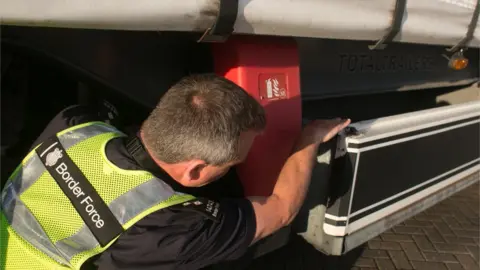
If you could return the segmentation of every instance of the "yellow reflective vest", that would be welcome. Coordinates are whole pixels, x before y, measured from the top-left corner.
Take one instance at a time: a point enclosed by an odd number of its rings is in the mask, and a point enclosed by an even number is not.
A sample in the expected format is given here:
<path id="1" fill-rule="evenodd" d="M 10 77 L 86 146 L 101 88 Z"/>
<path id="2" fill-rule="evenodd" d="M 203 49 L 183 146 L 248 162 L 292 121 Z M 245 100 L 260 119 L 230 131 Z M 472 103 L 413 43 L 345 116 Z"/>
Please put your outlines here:
<path id="1" fill-rule="evenodd" d="M 155 211 L 194 199 L 192 196 L 176 192 L 168 185 L 147 171 L 124 170 L 116 166 L 106 158 L 105 147 L 110 140 L 124 135 L 113 127 L 101 122 L 91 122 L 69 128 L 59 133 L 47 140 L 30 152 L 10 177 L 1 193 L 0 258 L 0 269 L 42 270 L 47 269 L 78 269 L 90 258 L 105 251 L 123 232 L 145 216 Z"/>

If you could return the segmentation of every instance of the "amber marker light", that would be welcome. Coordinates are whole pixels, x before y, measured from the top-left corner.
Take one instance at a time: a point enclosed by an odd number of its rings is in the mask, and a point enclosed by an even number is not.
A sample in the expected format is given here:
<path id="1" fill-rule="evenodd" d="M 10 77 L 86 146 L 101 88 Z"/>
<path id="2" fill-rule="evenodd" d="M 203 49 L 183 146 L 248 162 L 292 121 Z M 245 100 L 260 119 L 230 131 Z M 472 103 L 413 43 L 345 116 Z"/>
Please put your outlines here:
<path id="1" fill-rule="evenodd" d="M 449 60 L 449 67 L 455 70 L 462 70 L 466 68 L 468 66 L 469 60 L 463 56 L 463 51 L 462 51 L 455 53 Z"/>
<path id="2" fill-rule="evenodd" d="M 462 58 L 458 59 L 452 59 L 449 64 L 452 69 L 456 70 L 460 70 L 465 69 L 468 65 L 469 60 L 465 58 Z"/>

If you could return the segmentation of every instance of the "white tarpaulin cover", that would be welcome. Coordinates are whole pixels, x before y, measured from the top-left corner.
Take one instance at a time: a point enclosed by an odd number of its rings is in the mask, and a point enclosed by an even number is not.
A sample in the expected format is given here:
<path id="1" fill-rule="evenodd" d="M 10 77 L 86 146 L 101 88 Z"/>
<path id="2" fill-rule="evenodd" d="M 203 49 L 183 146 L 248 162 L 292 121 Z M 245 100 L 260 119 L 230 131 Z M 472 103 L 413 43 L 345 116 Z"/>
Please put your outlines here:
<path id="1" fill-rule="evenodd" d="M 40 0 L 0 0 L 0 19 L 3 24 L 59 27 L 137 30 L 202 31 L 214 23 L 217 12 L 219 0 Z M 239 0 L 239 9 L 235 29 L 235 33 L 329 38 L 359 40 L 377 40 L 384 36 L 392 21 L 396 0 Z M 477 0 L 408 0 L 401 32 L 394 41 L 444 45 L 456 45 L 466 34 L 474 12 Z M 469 46 L 480 47 L 480 30 L 477 29 Z"/>

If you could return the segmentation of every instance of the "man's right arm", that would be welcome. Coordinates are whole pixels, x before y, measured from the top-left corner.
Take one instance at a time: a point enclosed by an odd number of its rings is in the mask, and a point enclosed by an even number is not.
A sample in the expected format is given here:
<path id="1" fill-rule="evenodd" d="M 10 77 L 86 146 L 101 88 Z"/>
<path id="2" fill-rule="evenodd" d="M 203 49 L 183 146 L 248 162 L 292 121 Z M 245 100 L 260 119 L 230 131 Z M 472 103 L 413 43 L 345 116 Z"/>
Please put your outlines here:
<path id="1" fill-rule="evenodd" d="M 349 124 L 351 120 L 344 120 L 336 119 L 334 120 L 317 120 L 307 126 L 302 133 L 291 155 L 287 160 L 280 173 L 273 191 L 272 195 L 265 197 L 249 197 L 254 209 L 256 220 L 256 231 L 253 243 L 269 235 L 292 222 L 302 205 L 310 183 L 311 175 L 315 162 L 315 158 L 320 144 L 328 141 Z"/>

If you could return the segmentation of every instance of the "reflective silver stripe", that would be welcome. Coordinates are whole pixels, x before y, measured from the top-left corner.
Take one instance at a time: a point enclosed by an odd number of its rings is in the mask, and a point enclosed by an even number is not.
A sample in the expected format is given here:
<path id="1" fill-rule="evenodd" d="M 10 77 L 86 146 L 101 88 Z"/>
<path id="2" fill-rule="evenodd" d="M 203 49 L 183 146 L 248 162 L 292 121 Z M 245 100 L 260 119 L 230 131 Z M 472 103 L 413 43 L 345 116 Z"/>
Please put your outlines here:
<path id="1" fill-rule="evenodd" d="M 39 155 L 34 154 L 29 158 L 19 170 L 16 175 L 11 178 L 11 182 L 13 183 L 13 187 L 19 195 L 22 193 L 38 180 L 41 175 L 46 171 L 43 165 L 38 156 Z M 97 124 L 98 125 L 93 125 L 84 127 L 69 131 L 59 136 L 59 139 L 63 147 L 67 149 L 82 141 L 101 134 L 109 132 L 120 132 L 111 127 Z"/>
<path id="2" fill-rule="evenodd" d="M 24 205 L 22 201 L 18 199 L 19 194 L 15 192 L 15 189 L 8 187 L 5 190 L 7 191 L 2 194 L 2 209 L 5 216 L 12 229 L 19 235 L 26 240 L 37 249 L 40 250 L 59 263 L 65 265 L 69 265 L 68 261 L 63 258 L 45 233 L 41 226 L 36 219 L 31 213 L 29 209 Z"/>
<path id="3" fill-rule="evenodd" d="M 69 131 L 59 136 L 58 137 L 60 142 L 65 149 L 69 148 L 80 142 L 103 133 L 108 133 L 112 132 L 121 133 L 113 127 L 99 124 L 95 124 L 97 125 L 92 125 L 83 127 Z"/>
<path id="4" fill-rule="evenodd" d="M 63 239 L 59 241 L 55 244 L 56 248 L 61 252 L 66 260 L 71 261 L 73 257 L 79 253 L 89 250 L 91 250 L 100 245 L 86 225 L 83 225 L 80 230 L 73 235 L 67 238 Z"/>
<path id="5" fill-rule="evenodd" d="M 33 156 L 28 159 L 25 163 L 19 170 L 15 176 L 11 178 L 11 182 L 13 185 L 11 188 L 15 189 L 19 196 L 26 190 L 34 183 L 36 182 L 45 171 L 45 169 L 38 155 L 34 154 Z"/>
<path id="6" fill-rule="evenodd" d="M 2 202 L 1 201 L 2 209 L 12 229 L 25 240 L 50 257 L 60 263 L 65 265 L 69 265 L 64 254 L 53 245 L 41 226 L 33 215 L 20 199 L 20 195 L 35 183 L 46 170 L 39 158 L 37 154 L 33 154 L 13 176 L 9 180 L 6 184 L 1 194 Z M 62 134 L 58 137 L 64 148 L 67 149 L 82 141 L 101 134 L 109 132 L 121 133 L 113 127 L 100 124 L 94 124 L 74 129 Z M 90 239 L 86 238 L 78 243 L 85 241 L 90 242 Z"/>
<path id="7" fill-rule="evenodd" d="M 168 185 L 162 181 L 156 178 L 154 178 L 146 182 L 123 194 L 114 200 L 108 206 L 117 219 L 122 225 L 124 224 L 139 214 L 159 203 L 166 200 L 175 194 L 175 191 Z"/>
<path id="8" fill-rule="evenodd" d="M 111 202 L 108 206 L 112 212 L 122 225 L 126 223 L 136 216 L 156 205 L 168 199 L 175 194 L 175 191 L 168 185 L 156 178 L 152 178 L 152 179 L 123 194 Z M 81 229 L 75 234 L 67 238 L 61 240 L 56 243 L 57 249 L 63 253 L 66 259 L 70 261 L 77 254 L 94 248 L 100 244 L 98 242 L 85 224 Z"/>

